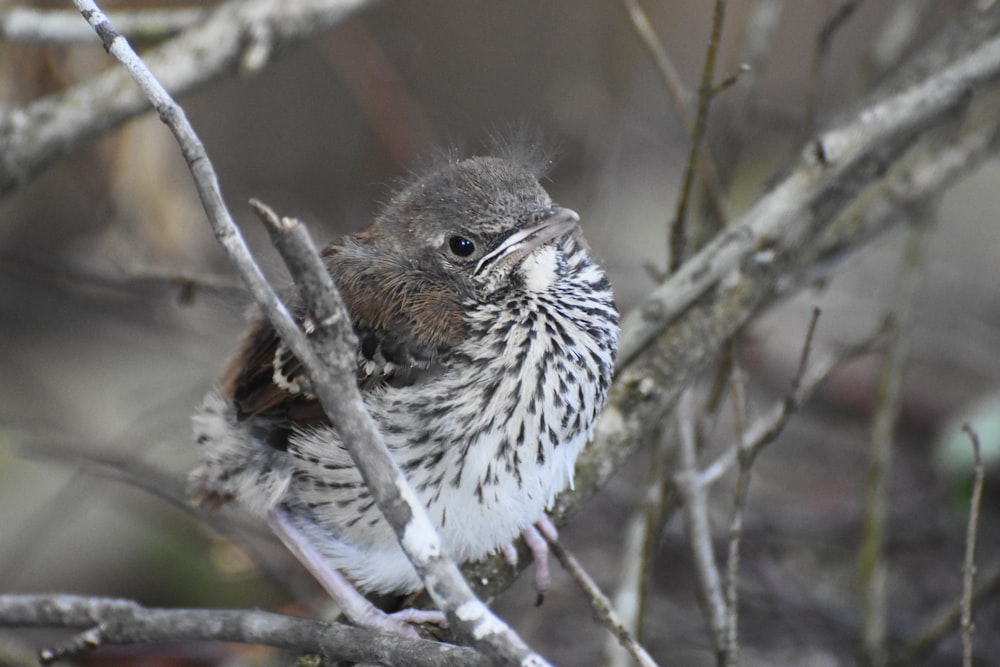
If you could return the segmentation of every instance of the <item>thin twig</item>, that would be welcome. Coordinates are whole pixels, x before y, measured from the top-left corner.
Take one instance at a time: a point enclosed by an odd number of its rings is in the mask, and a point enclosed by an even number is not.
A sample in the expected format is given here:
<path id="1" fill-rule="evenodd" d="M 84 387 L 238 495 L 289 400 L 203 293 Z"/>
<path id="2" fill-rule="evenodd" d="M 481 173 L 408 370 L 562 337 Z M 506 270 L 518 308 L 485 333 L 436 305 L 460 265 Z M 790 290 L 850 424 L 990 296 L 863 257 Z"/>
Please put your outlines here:
<path id="1" fill-rule="evenodd" d="M 861 190 L 872 185 L 871 170 L 883 171 L 913 146 L 920 134 L 931 126 L 944 122 L 951 112 L 967 101 L 969 91 L 995 80 L 1000 70 L 1000 36 L 994 35 L 959 53 L 952 52 L 952 60 L 905 88 L 881 98 L 846 121 L 818 135 L 802 152 L 802 158 L 787 177 L 762 197 L 742 217 L 682 265 L 671 279 L 658 287 L 622 318 L 622 334 L 619 341 L 618 368 L 619 373 L 668 325 L 723 278 L 751 262 L 759 270 L 782 265 L 782 259 L 801 254 L 804 240 L 828 227 Z"/>
<path id="2" fill-rule="evenodd" d="M 823 68 L 835 35 L 843 28 L 854 14 L 860 4 L 861 0 L 845 0 L 834 14 L 824 22 L 816 38 L 810 70 L 810 82 L 805 103 L 805 117 L 803 121 L 803 137 L 807 136 L 813 132 L 817 122 L 819 100 L 823 81 Z"/>
<path id="3" fill-rule="evenodd" d="M 726 665 L 726 602 L 712 542 L 711 530 L 708 514 L 708 486 L 703 483 L 697 469 L 697 448 L 694 428 L 695 416 L 693 412 L 693 390 L 687 389 L 682 395 L 677 408 L 677 423 L 679 439 L 679 470 L 675 477 L 675 483 L 683 499 L 683 514 L 694 563 L 699 601 L 713 648 L 719 665 Z"/>
<path id="4" fill-rule="evenodd" d="M 728 547 L 726 567 L 726 613 L 725 655 L 727 667 L 733 667 L 738 664 L 739 648 L 739 590 L 740 549 L 743 530 L 743 522 L 752 470 L 753 458 L 740 455 L 739 464 L 734 494 L 734 505 L 728 533 Z M 734 416 L 734 428 L 738 443 L 744 443 L 746 419 L 748 414 L 748 404 L 745 389 L 745 377 L 738 363 L 734 361 L 731 372 L 732 401 Z M 729 342 L 732 349 L 737 344 L 735 339 Z M 737 358 L 734 350 L 730 355 L 734 360 Z"/>
<path id="5" fill-rule="evenodd" d="M 699 89 L 697 110 L 691 136 L 691 145 L 686 165 L 679 198 L 674 217 L 669 229 L 669 253 L 668 274 L 674 274 L 686 258 L 688 240 L 687 217 L 694 179 L 694 174 L 705 139 L 708 117 L 708 112 L 714 93 L 714 77 L 716 58 L 720 45 L 727 0 L 716 0 L 714 9 L 712 27 Z"/>
<path id="6" fill-rule="evenodd" d="M 212 8 L 203 20 L 154 48 L 144 52 L 144 61 L 174 95 L 180 95 L 223 77 L 257 73 L 277 51 L 339 23 L 374 0 L 300 0 L 281 2 L 270 0 L 229 0 Z M 149 111 L 149 102 L 143 94 L 130 85 L 128 75 L 116 67 L 57 93 L 34 101 L 23 107 L 0 106 L 0 135 L 3 139 L 3 149 L 0 153 L 0 199 L 23 186 L 56 160 L 132 118 Z"/>
<path id="7" fill-rule="evenodd" d="M 890 667 L 909 667 L 916 664 L 929 655 L 941 641 L 950 636 L 961 622 L 962 607 L 964 602 L 964 598 L 951 603 L 932 617 L 923 628 L 914 634 L 914 639 L 895 653 L 889 663 Z M 973 603 L 995 596 L 1000 590 L 1000 563 L 995 562 L 985 569 L 978 578 L 979 584 L 974 588 L 971 598 Z"/>
<path id="8" fill-rule="evenodd" d="M 122 63 L 176 137 L 190 169 L 213 230 L 268 320 L 304 367 L 312 381 L 312 389 L 328 416 L 342 433 L 344 444 L 388 523 L 393 527 L 407 556 L 414 565 L 434 601 L 464 637 L 492 658 L 527 664 L 547 664 L 473 594 L 453 561 L 445 556 L 431 520 L 395 464 L 364 406 L 354 375 L 356 341 L 343 303 L 304 227 L 284 218 L 276 226 L 277 243 L 317 324 L 317 332 L 308 340 L 260 271 L 224 203 L 215 173 L 202 143 L 179 106 L 91 0 L 73 0 L 77 7 L 101 38 L 106 49 Z"/>
<path id="9" fill-rule="evenodd" d="M 737 444 L 734 450 L 738 464 L 733 513 L 729 527 L 728 544 L 726 598 L 727 607 L 725 664 L 735 666 L 739 661 L 739 589 L 740 549 L 743 530 L 743 520 L 748 496 L 753 464 L 765 443 L 760 437 L 752 442 L 747 440 L 745 420 L 748 412 L 742 370 L 735 364 L 732 371 L 732 396 Z M 820 313 L 820 308 L 814 308 L 803 342 L 797 373 L 792 380 L 789 392 L 781 404 L 781 424 L 787 421 L 793 411 L 802 401 L 800 393 L 807 370 L 814 337 Z M 779 431 L 772 428 L 762 432 L 773 442 Z"/>
<path id="10" fill-rule="evenodd" d="M 883 361 L 871 432 L 869 468 L 865 479 L 865 503 L 862 542 L 859 551 L 859 560 L 862 594 L 862 643 L 867 665 L 884 665 L 887 660 L 886 618 L 888 613 L 885 588 L 888 569 L 885 551 L 888 509 L 888 482 L 891 471 L 891 455 L 896 421 L 898 417 L 903 381 L 908 355 L 909 332 L 918 280 L 918 269 L 924 224 L 912 229 L 906 246 L 896 303 L 890 318 L 890 343 Z"/>
<path id="11" fill-rule="evenodd" d="M 963 667 L 972 667 L 973 632 L 972 613 L 972 603 L 976 570 L 975 565 L 975 550 L 984 479 L 984 468 L 979 437 L 974 429 L 967 422 L 961 429 L 969 436 L 974 454 L 973 485 L 970 500 L 970 508 L 966 533 L 963 572 L 963 591 L 961 599 L 961 621 L 960 625 L 963 650 Z"/>
<path id="12" fill-rule="evenodd" d="M 653 62 L 656 70 L 676 112 L 681 119 L 688 134 L 692 132 L 694 125 L 688 109 L 693 96 L 684 83 L 643 8 L 637 0 L 622 0 L 634 30 Z"/>
<path id="13" fill-rule="evenodd" d="M 744 63 L 741 63 L 734 72 L 727 76 L 721 81 L 715 85 L 712 91 L 712 95 L 715 96 L 723 92 L 734 85 L 744 76 L 750 72 L 750 66 Z"/>
<path id="14" fill-rule="evenodd" d="M 696 123 L 688 109 L 693 96 L 685 86 L 674 64 L 638 0 L 622 0 L 634 30 L 646 50 L 650 56 L 673 106 L 687 133 L 693 142 L 696 135 Z M 729 223 L 728 206 L 720 180 L 718 168 L 709 152 L 705 151 L 698 154 L 697 167 L 714 214 L 722 227 Z M 719 91 L 713 89 L 713 94 Z"/>
<path id="15" fill-rule="evenodd" d="M 664 523 L 673 513 L 677 505 L 677 496 L 670 481 L 670 472 L 674 467 L 676 436 L 672 429 L 664 429 L 652 450 L 642 499 L 630 516 L 626 526 L 621 559 L 619 586 L 614 597 L 614 608 L 618 610 L 624 626 L 632 631 L 641 643 L 643 639 L 644 620 L 651 576 L 656 563 L 654 556 L 658 545 L 658 538 Z M 628 653 L 617 640 L 609 639 L 604 650 L 607 667 L 626 667 L 629 663 Z"/>
<path id="16" fill-rule="evenodd" d="M 870 353 L 882 346 L 887 334 L 883 329 L 879 330 L 859 343 L 841 351 L 825 353 L 820 359 L 802 367 L 793 382 L 793 389 L 767 412 L 745 428 L 743 434 L 744 440 L 734 445 L 699 472 L 699 483 L 712 484 L 719 480 L 743 459 L 753 459 L 767 446 L 780 436 L 791 417 L 831 373 L 844 363 Z M 811 342 L 807 342 L 805 346 L 811 346 Z"/>
<path id="17" fill-rule="evenodd" d="M 564 548 L 561 543 L 546 538 L 550 551 L 574 580 L 586 596 L 599 621 L 616 637 L 618 641 L 642 667 L 656 667 L 656 663 L 648 653 L 638 642 L 630 631 L 622 622 L 611 602 L 604 594 L 575 557 Z"/>

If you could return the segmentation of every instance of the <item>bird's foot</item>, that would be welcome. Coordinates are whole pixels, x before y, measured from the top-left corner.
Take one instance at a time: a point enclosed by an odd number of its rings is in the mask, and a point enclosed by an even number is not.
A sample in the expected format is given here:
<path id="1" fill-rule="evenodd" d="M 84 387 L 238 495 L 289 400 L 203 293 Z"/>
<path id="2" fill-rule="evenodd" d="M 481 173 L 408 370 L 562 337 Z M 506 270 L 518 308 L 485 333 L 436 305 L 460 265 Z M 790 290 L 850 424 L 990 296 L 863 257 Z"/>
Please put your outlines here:
<path id="1" fill-rule="evenodd" d="M 551 576 L 548 559 L 549 552 L 548 541 L 556 541 L 558 537 L 558 531 L 547 516 L 543 514 L 541 518 L 533 524 L 526 527 L 522 530 L 522 536 L 534 560 L 534 583 L 539 596 L 536 604 L 541 604 L 543 598 L 551 583 Z M 513 544 L 507 544 L 502 547 L 502 552 L 506 561 L 513 567 L 517 565 L 518 560 L 517 551 Z"/>
<path id="2" fill-rule="evenodd" d="M 443 628 L 448 626 L 445 614 L 437 610 L 424 610 L 409 608 L 388 614 L 369 604 L 367 609 L 361 610 L 354 607 L 350 613 L 342 607 L 345 614 L 354 624 L 372 629 L 382 630 L 409 637 L 420 637 L 414 626 L 426 624 L 432 624 Z"/>
<path id="3" fill-rule="evenodd" d="M 276 534 L 286 546 L 313 575 L 337 603 L 346 617 L 356 626 L 386 631 L 409 637 L 419 637 L 414 626 L 429 623 L 444 627 L 448 626 L 445 614 L 436 610 L 421 610 L 409 608 L 388 614 L 377 608 L 366 598 L 338 571 L 331 567 L 290 518 L 286 509 L 279 507 L 270 512 L 270 525 Z"/>

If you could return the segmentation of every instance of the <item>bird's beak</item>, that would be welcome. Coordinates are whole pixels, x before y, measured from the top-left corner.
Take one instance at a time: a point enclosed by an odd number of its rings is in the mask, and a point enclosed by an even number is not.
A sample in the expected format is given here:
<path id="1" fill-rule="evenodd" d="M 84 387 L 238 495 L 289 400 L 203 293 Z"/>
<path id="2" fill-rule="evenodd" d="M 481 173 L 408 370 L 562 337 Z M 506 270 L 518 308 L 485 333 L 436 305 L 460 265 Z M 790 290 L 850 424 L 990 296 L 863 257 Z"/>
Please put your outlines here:
<path id="1" fill-rule="evenodd" d="M 553 207 L 535 212 L 534 219 L 539 223 L 528 229 L 516 232 L 503 241 L 496 249 L 481 258 L 475 269 L 474 275 L 479 275 L 484 269 L 495 270 L 501 267 L 508 268 L 517 264 L 537 249 L 576 230 L 580 215 L 568 208 Z"/>

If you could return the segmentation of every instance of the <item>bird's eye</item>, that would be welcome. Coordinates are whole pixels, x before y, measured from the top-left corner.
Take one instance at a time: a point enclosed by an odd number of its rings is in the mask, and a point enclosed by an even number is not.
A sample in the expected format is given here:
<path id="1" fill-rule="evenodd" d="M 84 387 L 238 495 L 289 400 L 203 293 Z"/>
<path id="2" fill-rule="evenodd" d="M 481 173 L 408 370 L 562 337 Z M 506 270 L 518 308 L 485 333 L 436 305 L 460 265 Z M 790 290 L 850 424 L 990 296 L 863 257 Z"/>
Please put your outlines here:
<path id="1" fill-rule="evenodd" d="M 452 235 L 448 240 L 449 248 L 456 256 L 464 258 L 472 255 L 475 250 L 475 244 L 470 240 L 464 237 L 456 235 Z"/>

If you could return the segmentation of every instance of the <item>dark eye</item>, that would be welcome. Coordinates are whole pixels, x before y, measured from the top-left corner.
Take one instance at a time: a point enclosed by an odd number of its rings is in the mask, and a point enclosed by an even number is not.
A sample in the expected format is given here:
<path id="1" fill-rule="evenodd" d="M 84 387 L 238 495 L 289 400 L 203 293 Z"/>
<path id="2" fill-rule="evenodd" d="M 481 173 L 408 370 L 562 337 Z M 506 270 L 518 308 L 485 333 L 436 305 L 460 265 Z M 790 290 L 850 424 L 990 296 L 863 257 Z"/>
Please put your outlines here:
<path id="1" fill-rule="evenodd" d="M 448 241 L 449 247 L 452 253 L 459 257 L 469 257 L 475 250 L 475 244 L 470 240 L 461 236 L 455 235 L 450 237 Z"/>

